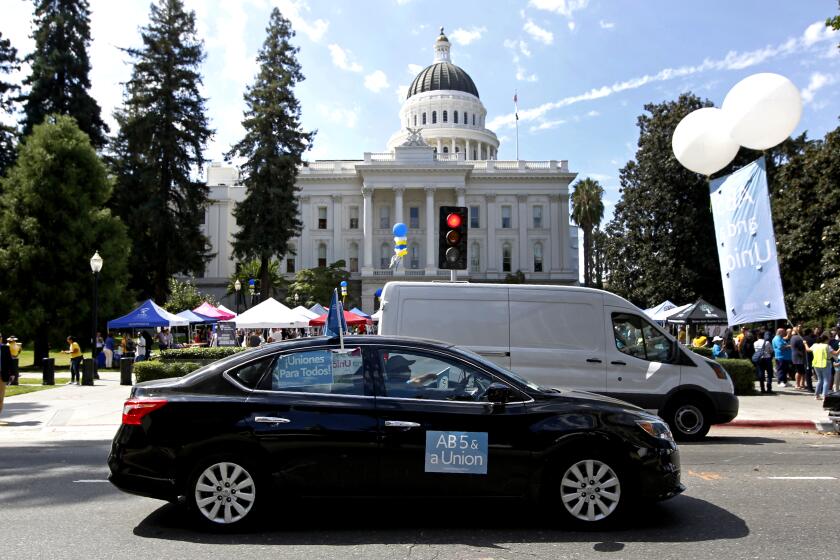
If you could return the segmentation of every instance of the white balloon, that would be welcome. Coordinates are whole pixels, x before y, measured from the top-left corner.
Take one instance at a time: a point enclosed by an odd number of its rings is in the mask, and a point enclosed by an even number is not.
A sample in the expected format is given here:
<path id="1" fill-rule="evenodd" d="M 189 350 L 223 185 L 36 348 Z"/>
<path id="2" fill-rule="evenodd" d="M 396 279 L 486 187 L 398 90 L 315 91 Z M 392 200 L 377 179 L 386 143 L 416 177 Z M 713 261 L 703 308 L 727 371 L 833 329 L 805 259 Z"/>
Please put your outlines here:
<path id="1" fill-rule="evenodd" d="M 760 73 L 749 76 L 737 83 L 725 97 L 722 108 L 732 124 L 731 135 L 734 141 L 745 147 L 758 150 L 768 149 L 782 142 L 795 130 L 802 113 L 802 102 L 799 90 L 790 80 L 783 76 L 772 73 Z"/>
<path id="2" fill-rule="evenodd" d="M 705 175 L 710 175 L 724 167 L 733 160 L 740 146 L 730 138 L 729 131 L 729 124 L 722 110 L 711 107 L 696 110 L 684 117 L 675 129 L 672 139 L 672 148 L 675 156 L 682 165 L 692 171 Z"/>

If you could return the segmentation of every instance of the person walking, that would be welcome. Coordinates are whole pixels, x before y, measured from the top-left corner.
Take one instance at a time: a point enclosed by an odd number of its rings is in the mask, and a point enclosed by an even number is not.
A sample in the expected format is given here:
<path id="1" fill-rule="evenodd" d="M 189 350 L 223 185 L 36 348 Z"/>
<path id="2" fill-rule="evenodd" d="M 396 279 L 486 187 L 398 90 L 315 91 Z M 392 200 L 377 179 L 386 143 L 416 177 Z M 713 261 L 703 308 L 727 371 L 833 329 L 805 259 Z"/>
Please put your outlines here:
<path id="1" fill-rule="evenodd" d="M 104 341 L 103 350 L 105 358 L 105 368 L 113 368 L 113 357 L 114 355 L 115 341 L 110 331 L 106 333 L 106 337 Z"/>
<path id="2" fill-rule="evenodd" d="M 773 394 L 772 386 L 773 372 L 773 349 L 771 341 L 771 331 L 765 331 L 762 337 L 757 340 L 753 345 L 754 351 L 754 356 L 757 360 L 752 360 L 756 363 L 757 373 L 761 393 Z"/>
<path id="3" fill-rule="evenodd" d="M 146 360 L 146 340 L 143 335 L 145 331 L 139 334 L 135 342 L 136 351 L 135 362 L 140 362 Z"/>
<path id="4" fill-rule="evenodd" d="M 791 354 L 791 360 L 795 372 L 796 388 L 800 389 L 804 389 L 810 392 L 814 392 L 814 389 L 810 374 L 807 367 L 807 359 L 808 347 L 801 333 L 801 327 L 797 325 L 794 329 L 790 340 Z"/>
<path id="5" fill-rule="evenodd" d="M 7 341 L 11 358 L 11 372 L 9 385 L 15 386 L 19 385 L 19 357 L 23 347 L 15 336 L 9 336 Z"/>
<path id="6" fill-rule="evenodd" d="M 777 328 L 776 335 L 772 340 L 772 346 L 774 351 L 775 365 L 775 369 L 777 384 L 781 387 L 786 387 L 788 378 L 789 364 L 788 358 L 790 351 L 790 347 L 784 337 L 786 332 L 784 328 Z"/>
<path id="7" fill-rule="evenodd" d="M 829 392 L 831 381 L 830 375 L 831 370 L 829 360 L 829 356 L 831 352 L 828 342 L 828 336 L 823 334 L 814 344 L 809 347 L 807 351 L 812 354 L 812 363 L 817 375 L 818 380 L 816 385 L 815 400 L 822 400 Z"/>
<path id="8" fill-rule="evenodd" d="M 68 350 L 61 351 L 64 353 L 70 355 L 70 368 L 71 378 L 68 384 L 76 383 L 81 385 L 81 379 L 80 368 L 83 358 L 81 350 L 79 345 L 73 336 L 67 336 L 67 342 L 69 346 Z"/>

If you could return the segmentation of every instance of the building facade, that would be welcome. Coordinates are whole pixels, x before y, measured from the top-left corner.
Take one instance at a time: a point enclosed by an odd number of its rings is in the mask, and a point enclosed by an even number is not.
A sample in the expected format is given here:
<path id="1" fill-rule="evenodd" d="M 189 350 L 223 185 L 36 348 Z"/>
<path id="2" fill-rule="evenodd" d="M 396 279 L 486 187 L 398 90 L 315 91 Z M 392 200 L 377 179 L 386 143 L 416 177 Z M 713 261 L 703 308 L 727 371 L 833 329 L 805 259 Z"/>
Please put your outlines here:
<path id="1" fill-rule="evenodd" d="M 575 284 L 578 279 L 577 229 L 569 223 L 569 185 L 575 177 L 564 160 L 532 161 L 501 161 L 496 158 L 499 142 L 495 134 L 484 127 L 486 112 L 472 79 L 461 69 L 450 62 L 450 44 L 442 31 L 435 43 L 435 61 L 417 75 L 400 112 L 401 130 L 390 138 L 386 152 L 365 152 L 361 160 L 333 160 L 309 162 L 300 169 L 298 179 L 302 234 L 293 241 L 294 252 L 281 260 L 281 270 L 290 280 L 296 271 L 344 260 L 352 278 L 361 284 L 362 310 L 373 312 L 374 292 L 390 280 L 403 279 L 425 281 L 449 279 L 449 270 L 437 270 L 438 218 L 440 206 L 466 206 L 469 210 L 468 270 L 458 272 L 458 279 L 477 281 L 501 281 L 520 270 L 531 283 Z M 237 266 L 231 258 L 231 240 L 236 227 L 232 207 L 246 195 L 235 168 L 215 163 L 210 166 L 207 179 L 212 203 L 207 212 L 204 229 L 216 253 L 199 282 L 202 289 L 220 293 Z M 394 249 L 392 226 L 400 221 L 408 226 L 408 254 L 397 269 L 388 268 Z"/>

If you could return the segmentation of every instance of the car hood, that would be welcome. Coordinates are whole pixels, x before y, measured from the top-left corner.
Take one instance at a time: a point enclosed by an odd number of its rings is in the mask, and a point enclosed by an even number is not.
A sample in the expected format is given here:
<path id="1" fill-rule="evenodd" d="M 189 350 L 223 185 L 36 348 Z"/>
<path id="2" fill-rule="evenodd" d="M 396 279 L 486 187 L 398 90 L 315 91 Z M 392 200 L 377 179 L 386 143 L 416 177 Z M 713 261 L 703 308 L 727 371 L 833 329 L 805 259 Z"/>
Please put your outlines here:
<path id="1" fill-rule="evenodd" d="M 602 404 L 609 404 L 624 409 L 636 412 L 644 412 L 644 409 L 618 399 L 591 392 L 576 390 L 567 390 L 557 389 L 558 392 L 547 392 L 542 393 L 549 398 L 569 398 L 582 401 L 593 401 Z"/>

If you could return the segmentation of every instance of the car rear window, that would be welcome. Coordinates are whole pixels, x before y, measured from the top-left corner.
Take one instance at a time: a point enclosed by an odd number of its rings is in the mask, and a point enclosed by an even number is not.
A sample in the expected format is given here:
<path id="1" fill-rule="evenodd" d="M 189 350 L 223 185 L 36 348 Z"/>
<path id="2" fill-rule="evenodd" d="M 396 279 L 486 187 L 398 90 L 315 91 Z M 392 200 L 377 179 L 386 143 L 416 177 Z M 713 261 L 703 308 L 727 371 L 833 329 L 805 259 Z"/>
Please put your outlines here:
<path id="1" fill-rule="evenodd" d="M 273 356 L 248 363 L 245 365 L 230 372 L 233 377 L 245 386 L 252 389 L 256 388 L 260 380 L 266 372 L 274 359 Z"/>

